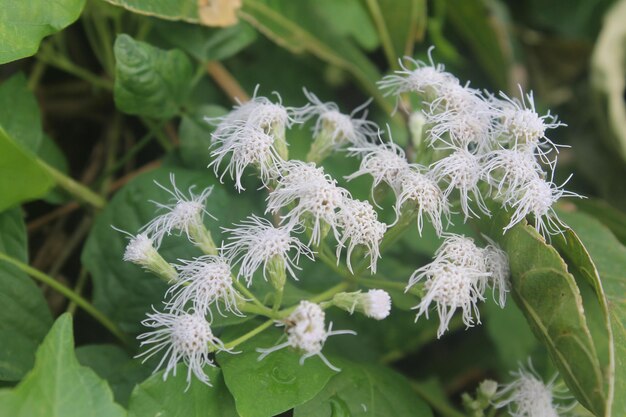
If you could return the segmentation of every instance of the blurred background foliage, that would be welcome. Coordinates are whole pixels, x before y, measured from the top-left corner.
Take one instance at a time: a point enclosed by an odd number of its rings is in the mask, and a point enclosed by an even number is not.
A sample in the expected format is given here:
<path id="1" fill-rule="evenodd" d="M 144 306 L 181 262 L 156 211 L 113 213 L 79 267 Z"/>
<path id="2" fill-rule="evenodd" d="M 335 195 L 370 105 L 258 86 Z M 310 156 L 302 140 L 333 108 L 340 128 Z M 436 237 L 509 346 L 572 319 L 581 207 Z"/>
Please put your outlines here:
<path id="1" fill-rule="evenodd" d="M 539 113 L 549 110 L 569 126 L 556 129 L 552 141 L 572 148 L 561 148 L 557 184 L 575 172 L 568 188 L 591 198 L 573 203 L 609 228 L 622 243 L 626 243 L 626 110 L 624 106 L 626 33 L 626 0 L 327 0 L 305 1 L 283 0 L 160 1 L 144 0 L 65 0 L 57 2 L 0 0 L 0 110 L 0 135 L 12 136 L 13 141 L 1 141 L 0 207 L 5 208 L 24 202 L 28 249 L 21 248 L 21 259 L 30 259 L 31 265 L 69 286 L 93 295 L 95 301 L 125 332 L 135 333 L 148 304 L 160 298 L 164 288 L 152 286 L 141 273 L 120 263 L 124 240 L 112 241 L 110 223 L 134 231 L 152 210 L 140 196 L 155 178 L 164 178 L 170 165 L 189 170 L 179 175 L 182 182 L 214 182 L 204 170 L 209 160 L 207 148 L 210 131 L 202 117 L 223 114 L 237 99 L 244 100 L 258 88 L 260 96 L 278 91 L 286 105 L 304 105 L 303 86 L 346 112 L 372 97 L 370 118 L 384 127 L 387 123 L 395 141 L 410 148 L 404 114 L 393 113 L 394 103 L 376 88 L 376 80 L 398 68 L 398 57 L 410 56 L 425 60 L 432 44 L 434 61 L 444 63 L 449 71 L 475 86 L 516 96 L 519 87 L 534 91 Z M 432 344 L 433 322 L 420 323 L 420 331 L 407 332 L 414 314 L 401 308 L 383 323 L 350 322 L 364 339 L 336 342 L 330 349 L 351 353 L 353 359 L 389 363 L 415 381 L 414 388 L 430 398 L 431 404 L 441 414 L 455 416 L 447 397 L 458 403 L 460 393 L 473 389 L 483 378 L 503 376 L 532 352 L 538 359 L 537 367 L 549 373 L 551 365 L 514 304 L 494 315 L 495 303 L 485 305 L 486 325 L 469 332 L 455 332 Z M 145 368 L 134 368 L 125 352 L 110 345 L 89 345 L 112 341 L 88 315 L 77 314 L 76 335 L 78 359 L 109 380 L 118 401 L 125 405 L 134 383 L 146 378 Z M 432 237 L 417 242 L 407 239 L 384 273 L 404 280 L 416 264 L 429 258 L 438 242 Z M 223 207 L 225 217 L 235 221 L 261 203 L 259 195 L 238 196 L 227 187 L 224 192 L 244 203 L 238 208 Z M 304 158 L 310 134 L 305 128 L 291 132 L 291 156 Z M 41 340 L 52 322 L 48 311 L 40 311 L 33 321 L 33 340 Z M 326 168 L 338 177 L 354 170 L 356 162 L 330 157 Z M 76 308 L 48 289 L 44 295 L 54 315 Z M 369 183 L 356 181 L 351 188 L 356 197 L 367 198 Z M 31 356 L 17 372 L 5 380 L 16 381 L 32 364 Z M 96 216 L 109 197 L 123 187 L 100 216 Z M 110 358 L 121 370 L 103 365 L 102 357 Z M 70 192 L 85 185 L 94 193 Z M 319 280 L 303 291 L 324 287 Z M 345 316 L 332 317 L 340 329 Z M 395 303 L 402 305 L 402 294 L 394 295 Z M 315 266 L 309 265 L 305 273 L 316 274 Z M 26 348 L 33 355 L 37 343 Z M 295 415 L 309 415 L 304 407 Z"/>

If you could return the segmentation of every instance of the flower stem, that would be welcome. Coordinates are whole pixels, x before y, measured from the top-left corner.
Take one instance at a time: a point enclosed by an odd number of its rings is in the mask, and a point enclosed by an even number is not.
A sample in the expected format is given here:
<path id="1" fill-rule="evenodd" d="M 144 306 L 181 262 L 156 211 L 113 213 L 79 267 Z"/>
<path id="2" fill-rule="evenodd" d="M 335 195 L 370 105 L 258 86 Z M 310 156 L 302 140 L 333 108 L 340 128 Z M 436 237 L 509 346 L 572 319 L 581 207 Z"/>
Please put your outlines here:
<path id="1" fill-rule="evenodd" d="M 63 295 L 89 314 L 100 323 L 125 344 L 129 344 L 128 338 L 111 320 L 98 310 L 88 301 L 75 292 L 70 288 L 64 285 L 42 272 L 0 251 L 0 259 L 11 264 L 35 279 L 47 285 Z"/>
<path id="2" fill-rule="evenodd" d="M 37 163 L 53 178 L 57 185 L 72 195 L 85 202 L 88 203 L 97 208 L 102 208 L 107 203 L 102 197 L 81 184 L 42 161 L 38 158 Z"/>
<path id="3" fill-rule="evenodd" d="M 399 282 L 382 279 L 358 278 L 357 283 L 368 287 L 377 288 L 390 289 L 405 292 L 406 284 Z M 415 286 L 407 290 L 406 289 L 406 293 L 414 295 L 421 298 L 423 294 L 422 295 L 421 287 Z"/>
<path id="4" fill-rule="evenodd" d="M 226 344 L 225 345 L 226 349 L 231 349 L 246 341 L 260 333 L 271 326 L 275 321 L 270 319 L 250 331 Z"/>
<path id="5" fill-rule="evenodd" d="M 410 383 L 412 389 L 421 397 L 435 410 L 443 417 L 464 417 L 464 414 L 458 411 L 444 401 L 440 400 L 421 384 L 412 380 Z"/>
<path id="6" fill-rule="evenodd" d="M 269 317 L 271 317 L 271 312 L 272 310 L 267 307 L 244 285 L 236 279 L 233 279 L 233 283 L 236 288 L 240 292 L 250 301 L 260 309 L 266 311 L 270 313 Z"/>

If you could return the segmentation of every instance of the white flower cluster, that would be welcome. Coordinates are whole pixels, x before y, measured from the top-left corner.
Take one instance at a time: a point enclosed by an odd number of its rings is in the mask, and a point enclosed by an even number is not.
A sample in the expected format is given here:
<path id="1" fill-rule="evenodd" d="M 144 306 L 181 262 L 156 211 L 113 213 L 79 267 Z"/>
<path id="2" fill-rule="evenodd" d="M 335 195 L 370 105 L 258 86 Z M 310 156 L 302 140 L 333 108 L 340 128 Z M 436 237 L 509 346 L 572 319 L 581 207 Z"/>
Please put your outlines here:
<path id="1" fill-rule="evenodd" d="M 519 371 L 510 373 L 516 378 L 508 384 L 500 386 L 494 397 L 494 406 L 498 409 L 506 407 L 509 413 L 513 417 L 555 417 L 564 416 L 576 403 L 571 401 L 571 396 L 567 395 L 565 390 L 560 387 L 556 382 L 558 374 L 555 374 L 548 383 L 544 383 L 532 366 L 532 364 L 529 360 L 528 369 L 520 365 Z M 569 400 L 569 404 L 563 404 L 563 400 Z"/>
<path id="2" fill-rule="evenodd" d="M 485 300 L 484 294 L 487 288 L 491 288 L 494 297 L 500 306 L 504 307 L 506 300 L 506 293 L 510 290 L 509 277 L 510 273 L 507 255 L 492 241 L 484 248 L 479 248 L 472 239 L 459 235 L 447 234 L 445 240 L 435 254 L 435 259 L 430 263 L 416 270 L 410 278 L 407 287 L 407 291 L 419 283 L 423 285 L 423 296 L 419 304 L 413 308 L 417 310 L 416 320 L 423 315 L 428 318 L 430 306 L 435 302 L 440 321 L 437 334 L 440 338 L 448 328 L 451 318 L 458 307 L 462 310 L 464 324 L 468 327 L 481 322 L 477 303 Z"/>
<path id="3" fill-rule="evenodd" d="M 536 229 L 546 237 L 562 232 L 563 226 L 553 209 L 553 204 L 561 197 L 578 197 L 576 193 L 568 192 L 552 181 L 557 157 L 550 154 L 557 151 L 556 146 L 546 136 L 546 131 L 562 124 L 551 114 L 540 115 L 536 112 L 532 94 L 521 94 L 521 100 L 510 98 L 502 93 L 499 98 L 464 85 L 441 65 L 435 65 L 431 58 L 429 63 L 409 59 L 400 62 L 402 69 L 384 78 L 378 85 L 389 95 L 416 94 L 422 106 L 419 110 L 425 119 L 427 136 L 426 141 L 432 155 L 438 156 L 428 167 L 411 165 L 406 161 L 402 152 L 389 145 L 354 148 L 355 153 L 362 156 L 361 168 L 352 177 L 367 173 L 374 177 L 374 187 L 384 181 L 396 194 L 396 211 L 413 200 L 418 208 L 418 224 L 421 232 L 422 212 L 426 212 L 438 233 L 442 234 L 441 217 L 448 213 L 447 200 L 456 192 L 465 219 L 490 214 L 484 198 L 490 197 L 501 202 L 504 208 L 513 212 L 510 222 L 504 232 L 531 215 Z"/>

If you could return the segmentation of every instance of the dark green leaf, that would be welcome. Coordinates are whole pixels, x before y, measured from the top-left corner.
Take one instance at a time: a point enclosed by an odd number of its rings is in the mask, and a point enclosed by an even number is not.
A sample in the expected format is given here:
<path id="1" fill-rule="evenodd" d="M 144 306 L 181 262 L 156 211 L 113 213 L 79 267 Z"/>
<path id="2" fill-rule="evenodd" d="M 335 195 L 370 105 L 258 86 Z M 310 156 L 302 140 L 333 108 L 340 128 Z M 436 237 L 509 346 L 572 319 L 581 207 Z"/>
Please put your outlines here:
<path id="1" fill-rule="evenodd" d="M 242 352 L 235 355 L 224 353 L 217 354 L 217 359 L 222 369 L 227 387 L 233 395 L 238 413 L 243 417 L 263 417 L 272 416 L 288 410 L 309 400 L 321 391 L 329 380 L 335 373 L 323 363 L 319 357 L 313 357 L 306 360 L 303 365 L 299 364 L 300 354 L 289 347 L 272 353 L 259 362 L 259 353 L 254 350 L 258 348 L 268 348 L 276 345 L 281 337 L 281 333 L 276 330 L 271 330 L 257 336 L 236 348 Z M 223 337 L 224 341 L 229 341 L 235 332 L 229 330 Z"/>
<path id="2" fill-rule="evenodd" d="M 0 64 L 12 61 L 35 54 L 42 39 L 47 36 L 61 30 L 79 18 L 86 0 L 60 0 L 52 2 L 44 0 L 15 1 L 11 0 L 0 0 L 0 46 Z"/>
<path id="3" fill-rule="evenodd" d="M 591 256 L 601 279 L 601 285 L 605 294 L 612 331 L 615 363 L 614 368 L 614 394 L 612 410 L 612 416 L 624 415 L 626 411 L 626 398 L 623 394 L 626 390 L 626 302 L 624 298 L 626 291 L 626 248 L 615 237 L 610 231 L 597 220 L 581 212 L 565 212 L 560 215 L 576 232 Z M 611 371 L 607 371 L 610 376 Z"/>
<path id="4" fill-rule="evenodd" d="M 186 365 L 179 364 L 175 375 L 169 375 L 167 380 L 163 381 L 163 372 L 157 373 L 135 388 L 130 399 L 129 412 L 129 417 L 228 417 L 238 417 L 233 400 L 224 383 L 223 378 L 219 368 L 206 366 L 205 371 L 210 379 L 212 386 L 208 386 L 194 378 L 188 388 L 186 380 L 187 370 Z"/>
<path id="5" fill-rule="evenodd" d="M 121 261 L 128 240 L 125 235 L 112 229 L 111 225 L 134 234 L 156 215 L 156 206 L 148 200 L 168 202 L 171 196 L 154 184 L 154 180 L 171 189 L 169 178 L 170 171 L 175 174 L 177 187 L 185 192 L 194 184 L 196 192 L 217 182 L 208 170 L 192 171 L 174 167 L 160 169 L 138 176 L 118 192 L 98 217 L 85 245 L 82 256 L 83 263 L 92 275 L 94 287 L 94 304 L 127 332 L 136 333 L 141 330 L 140 322 L 152 305 L 159 306 L 167 287 L 160 279 L 146 272 L 136 265 Z M 209 218 L 205 218 L 216 242 L 220 242 L 219 225 L 225 226 L 250 214 L 254 206 L 244 195 L 229 195 L 223 186 L 217 184 L 207 202 L 207 210 L 220 220 L 216 222 Z M 184 238 L 165 239 L 159 252 L 167 260 L 174 263 L 178 258 L 187 259 L 201 254 Z M 232 204 L 232 199 L 236 199 L 237 204 Z"/>
<path id="6" fill-rule="evenodd" d="M 11 109 L 11 111 L 0 112 L 0 125 L 5 131 L 17 144 L 21 145 L 24 149 L 33 153 L 37 153 L 43 137 L 40 112 L 37 101 L 32 93 L 28 90 L 26 77 L 21 73 L 19 73 L 0 84 L 0 108 L 5 109 Z"/>
<path id="7" fill-rule="evenodd" d="M 155 32 L 172 46 L 180 49 L 202 62 L 223 60 L 236 54 L 256 40 L 257 36 L 256 30 L 246 22 L 242 22 L 230 27 L 219 29 L 215 29 L 179 22 L 154 21 Z"/>
<path id="8" fill-rule="evenodd" d="M 210 105 L 200 107 L 190 116 L 184 116 L 179 128 L 180 148 L 180 157 L 186 167 L 200 169 L 206 169 L 211 160 L 210 156 L 209 147 L 211 143 L 211 133 L 214 128 L 204 120 L 204 117 L 217 117 L 225 114 L 226 110 L 220 106 Z"/>
<path id="9" fill-rule="evenodd" d="M 21 379 L 26 372 L 32 368 L 37 347 L 46 334 L 52 323 L 52 317 L 45 300 L 40 290 L 26 274 L 15 267 L 0 261 L 0 306 L 0 340 L 2 340 L 0 351 L 0 380 L 7 380 L 12 381 Z M 0 214 L 0 251 L 24 263 L 28 263 L 28 251 L 25 228 L 20 208 L 14 208 Z"/>
<path id="10" fill-rule="evenodd" d="M 81 366 L 74 355 L 73 348 L 72 319 L 70 314 L 64 314 L 55 323 L 39 348 L 34 369 L 28 374 L 16 388 L 0 390 L 0 417 L 122 417 L 126 415 L 125 410 L 114 402 L 110 388 L 91 369 Z"/>
<path id="11" fill-rule="evenodd" d="M 323 390 L 312 400 L 296 408 L 294 412 L 294 417 L 309 417 L 366 416 L 381 417 L 392 416 L 396 417 L 433 416 L 432 412 L 426 403 L 411 389 L 409 381 L 401 375 L 387 368 L 373 365 L 356 364 L 345 360 L 333 359 L 342 371 L 334 376 Z"/>
<path id="12" fill-rule="evenodd" d="M 492 238 L 498 241 L 509 257 L 512 276 L 512 293 L 516 302 L 524 314 L 536 336 L 543 342 L 571 391 L 581 403 L 598 415 L 603 414 L 606 402 L 602 364 L 588 326 L 579 289 L 575 280 L 557 251 L 552 247 L 532 228 L 526 224 L 519 223 L 503 235 L 502 230 L 508 224 L 510 217 L 504 210 L 498 210 L 489 220 L 482 223 L 486 233 Z"/>
<path id="13" fill-rule="evenodd" d="M 379 44 L 378 36 L 372 20 L 368 14 L 366 9 L 362 1 L 342 0 L 316 0 L 316 8 L 327 25 L 331 26 L 338 36 L 345 37 L 350 37 L 356 41 L 363 49 L 372 50 L 376 48 Z"/>
<path id="14" fill-rule="evenodd" d="M 38 156 L 42 161 L 63 174 L 68 175 L 68 165 L 67 160 L 61 149 L 57 145 L 52 138 L 45 134 L 44 134 L 38 150 Z M 67 201 L 69 197 L 58 187 L 54 187 L 44 198 L 45 201 L 52 204 L 59 204 Z"/>
<path id="15" fill-rule="evenodd" d="M 126 113 L 156 118 L 166 119 L 176 114 L 189 92 L 193 70 L 190 60 L 182 51 L 176 49 L 167 51 L 159 49 L 143 42 L 136 41 L 125 33 L 117 36 L 114 47 L 116 62 L 116 75 L 114 91 L 115 102 L 118 109 Z"/>
<path id="16" fill-rule="evenodd" d="M 144 380 L 150 375 L 152 371 L 149 366 L 141 364 L 140 359 L 132 359 L 127 352 L 118 346 L 114 345 L 87 345 L 76 348 L 76 356 L 80 364 L 89 367 L 95 371 L 98 376 L 107 381 L 110 386 L 114 396 L 115 401 L 125 406 L 128 404 L 131 393 L 137 384 Z"/>

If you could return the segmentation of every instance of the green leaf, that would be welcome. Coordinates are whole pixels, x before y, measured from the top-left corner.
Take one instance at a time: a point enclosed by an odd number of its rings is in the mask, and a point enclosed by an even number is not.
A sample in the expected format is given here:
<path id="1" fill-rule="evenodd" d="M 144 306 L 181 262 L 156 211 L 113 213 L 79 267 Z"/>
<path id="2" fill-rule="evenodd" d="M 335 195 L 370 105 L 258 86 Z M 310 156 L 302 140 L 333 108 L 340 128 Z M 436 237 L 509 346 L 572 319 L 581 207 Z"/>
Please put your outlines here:
<path id="1" fill-rule="evenodd" d="M 156 17 L 169 20 L 181 20 L 199 24 L 198 8 L 198 4 L 196 0 L 161 0 L 157 1 L 151 0 L 104 0 L 111 4 L 122 7 L 135 13 Z"/>
<path id="2" fill-rule="evenodd" d="M 68 175 L 68 164 L 65 155 L 52 138 L 45 134 L 44 134 L 38 150 L 38 156 L 43 162 L 52 167 L 64 175 Z M 52 204 L 60 204 L 68 201 L 68 196 L 63 190 L 58 187 L 54 187 L 44 198 L 45 201 Z"/>
<path id="3" fill-rule="evenodd" d="M 117 36 L 114 47 L 116 62 L 116 76 L 114 90 L 114 95 L 116 106 L 125 113 L 162 119 L 166 119 L 175 115 L 186 98 L 190 88 L 193 71 L 192 65 L 188 57 L 181 51 L 176 49 L 167 51 L 155 47 L 143 42 L 136 41 L 125 33 Z"/>
<path id="4" fill-rule="evenodd" d="M 603 27 L 598 37 L 591 61 L 591 79 L 599 104 L 602 120 L 597 125 L 604 129 L 607 133 L 599 136 L 608 139 L 613 148 L 618 151 L 622 158 L 626 160 L 626 105 L 623 98 L 623 92 L 626 84 L 625 69 L 625 63 L 621 53 L 615 51 L 622 51 L 626 42 L 626 27 L 623 23 L 626 16 L 626 0 L 622 0 L 613 5 L 606 15 Z"/>
<path id="5" fill-rule="evenodd" d="M 602 363 L 595 346 L 586 318 L 580 291 L 566 264 L 555 249 L 546 243 L 544 239 L 531 227 L 524 223 L 519 223 L 503 235 L 502 231 L 511 218 L 504 210 L 499 210 L 487 221 L 482 222 L 485 232 L 499 243 L 508 254 L 511 268 L 512 295 L 528 321 L 534 333 L 546 347 L 553 361 L 572 392 L 583 405 L 598 415 L 604 414 L 606 400 Z"/>
<path id="6" fill-rule="evenodd" d="M 322 391 L 312 400 L 296 408 L 294 412 L 294 417 L 308 417 L 363 416 L 384 417 L 388 416 L 401 417 L 426 417 L 434 415 L 427 404 L 411 389 L 410 382 L 404 377 L 396 372 L 384 367 L 373 365 L 356 364 L 345 360 L 332 359 L 341 368 L 341 372 L 334 376 Z"/>
<path id="7" fill-rule="evenodd" d="M 272 353 L 262 360 L 258 361 L 259 353 L 254 349 L 259 348 L 268 348 L 277 344 L 281 336 L 281 332 L 273 330 L 261 334 L 238 346 L 239 354 L 218 353 L 217 359 L 222 369 L 227 387 L 233 395 L 238 413 L 243 417 L 264 417 L 276 415 L 286 411 L 309 400 L 321 391 L 329 380 L 335 373 L 323 363 L 319 357 L 313 357 L 306 360 L 303 365 L 299 364 L 300 354 L 291 348 L 286 348 Z M 230 340 L 234 332 L 229 330 L 222 337 L 224 341 Z"/>
<path id="8" fill-rule="evenodd" d="M 238 417 L 233 400 L 224 383 L 220 368 L 206 366 L 205 371 L 211 380 L 212 388 L 193 378 L 188 388 L 186 380 L 187 370 L 184 364 L 179 364 L 175 375 L 169 375 L 167 380 L 163 381 L 163 371 L 152 376 L 134 389 L 129 403 L 129 417 L 208 417 Z"/>
<path id="9" fill-rule="evenodd" d="M 128 240 L 125 235 L 112 229 L 112 225 L 134 234 L 156 215 L 156 206 L 149 201 L 168 202 L 172 196 L 155 185 L 154 180 L 170 189 L 169 173 L 175 173 L 177 187 L 185 192 L 194 184 L 196 193 L 208 186 L 216 185 L 207 203 L 207 211 L 218 218 L 219 222 L 213 221 L 207 215 L 205 219 L 215 241 L 220 243 L 220 231 L 218 226 L 224 226 L 240 220 L 251 212 L 255 206 L 243 195 L 229 195 L 208 170 L 191 171 L 175 167 L 165 167 L 140 175 L 131 181 L 117 193 L 97 218 L 88 238 L 82 253 L 82 262 L 92 275 L 94 288 L 94 304 L 128 333 L 138 333 L 142 328 L 139 322 L 144 319 L 151 305 L 159 306 L 167 287 L 160 279 L 146 272 L 137 265 L 121 261 Z M 171 262 L 200 255 L 200 252 L 183 238 L 173 237 L 164 241 L 159 252 L 167 260 Z M 254 192 L 247 196 L 254 198 Z"/>
<path id="10" fill-rule="evenodd" d="M 288 0 L 244 0 L 244 6 L 239 15 L 246 20 L 279 45 L 295 53 L 308 52 L 329 63 L 345 70 L 352 75 L 363 88 L 368 93 L 388 112 L 393 111 L 393 105 L 383 97 L 375 84 L 380 78 L 380 73 L 371 61 L 356 47 L 348 40 L 338 35 L 334 29 L 326 24 L 316 2 L 296 2 Z"/>
<path id="11" fill-rule="evenodd" d="M 344 0 L 316 0 L 316 8 L 327 25 L 332 27 L 333 31 L 339 36 L 344 37 L 349 37 L 355 40 L 360 47 L 369 51 L 373 50 L 378 47 L 379 43 L 378 35 L 375 27 L 364 5 L 361 1 Z"/>
<path id="12" fill-rule="evenodd" d="M 54 183 L 48 173 L 35 158 L 31 154 L 26 152 L 0 127 L 0 211 L 1 211 L 15 204 L 43 196 L 51 188 Z"/>
<path id="13" fill-rule="evenodd" d="M 257 32 L 252 26 L 245 22 L 240 22 L 236 25 L 225 28 L 216 29 L 179 22 L 171 22 L 159 20 L 154 20 L 154 29 L 158 36 L 162 38 L 172 46 L 180 49 L 202 62 L 224 60 L 243 50 L 257 39 Z"/>
<path id="14" fill-rule="evenodd" d="M 626 244 L 626 214 L 606 202 L 606 201 L 594 198 L 587 198 L 575 202 L 577 208 L 585 212 L 594 217 L 601 222 L 619 239 L 622 244 Z"/>
<path id="15" fill-rule="evenodd" d="M 211 134 L 214 128 L 204 120 L 204 117 L 216 117 L 224 115 L 227 111 L 222 107 L 214 105 L 200 106 L 191 116 L 183 116 L 179 129 L 180 147 L 180 157 L 186 167 L 200 169 L 206 169 L 211 160 L 210 156 L 209 147 L 211 143 Z"/>
<path id="16" fill-rule="evenodd" d="M 599 274 L 606 298 L 613 339 L 613 345 L 615 362 L 614 369 L 614 396 L 612 410 L 612 416 L 626 415 L 626 398 L 623 394 L 626 390 L 626 301 L 624 297 L 626 293 L 626 249 L 604 225 L 592 217 L 580 212 L 564 212 L 559 215 L 575 230 L 591 256 Z"/>
<path id="17" fill-rule="evenodd" d="M 43 137 L 40 112 L 37 101 L 34 95 L 28 90 L 26 77 L 22 73 L 18 73 L 0 84 L 0 108 L 5 109 L 11 109 L 11 111 L 0 112 L 0 125 L 11 138 L 25 149 L 33 153 L 37 153 Z"/>
<path id="18" fill-rule="evenodd" d="M 113 398 L 110 388 L 90 369 L 79 365 L 73 352 L 72 318 L 70 314 L 63 314 L 55 323 L 39 348 L 34 369 L 28 374 L 16 388 L 0 390 L 0 417 L 122 417 L 126 415 L 124 409 L 113 402 Z"/>
<path id="19" fill-rule="evenodd" d="M 0 0 L 0 45 L 3 45 L 0 51 L 0 64 L 2 64 L 35 54 L 42 39 L 47 36 L 61 30 L 78 19 L 85 4 L 85 0 L 58 0 L 53 2 L 42 0 L 19 1 L 9 0 Z"/>
<path id="20" fill-rule="evenodd" d="M 426 17 L 426 1 L 422 0 L 372 0 L 377 3 L 381 13 L 382 20 L 384 24 L 384 29 L 388 34 L 395 60 L 404 56 L 413 56 L 414 45 L 417 39 L 419 32 L 423 31 Z"/>
<path id="21" fill-rule="evenodd" d="M 46 334 L 52 323 L 52 317 L 41 291 L 27 275 L 12 265 L 2 262 L 0 266 L 0 306 L 0 340 L 2 340 L 0 351 L 0 380 L 16 381 L 22 378 L 26 372 L 32 368 L 37 347 Z M 26 230 L 19 207 L 0 213 L 0 251 L 23 262 L 28 263 L 28 251 Z"/>
<path id="22" fill-rule="evenodd" d="M 131 393 L 136 386 L 150 376 L 152 370 L 149 366 L 141 364 L 140 359 L 134 359 L 130 357 L 128 353 L 118 346 L 114 345 L 87 345 L 76 348 L 76 356 L 80 364 L 89 367 L 94 370 L 99 377 L 107 381 L 113 393 L 116 402 L 125 406 L 128 404 Z"/>

